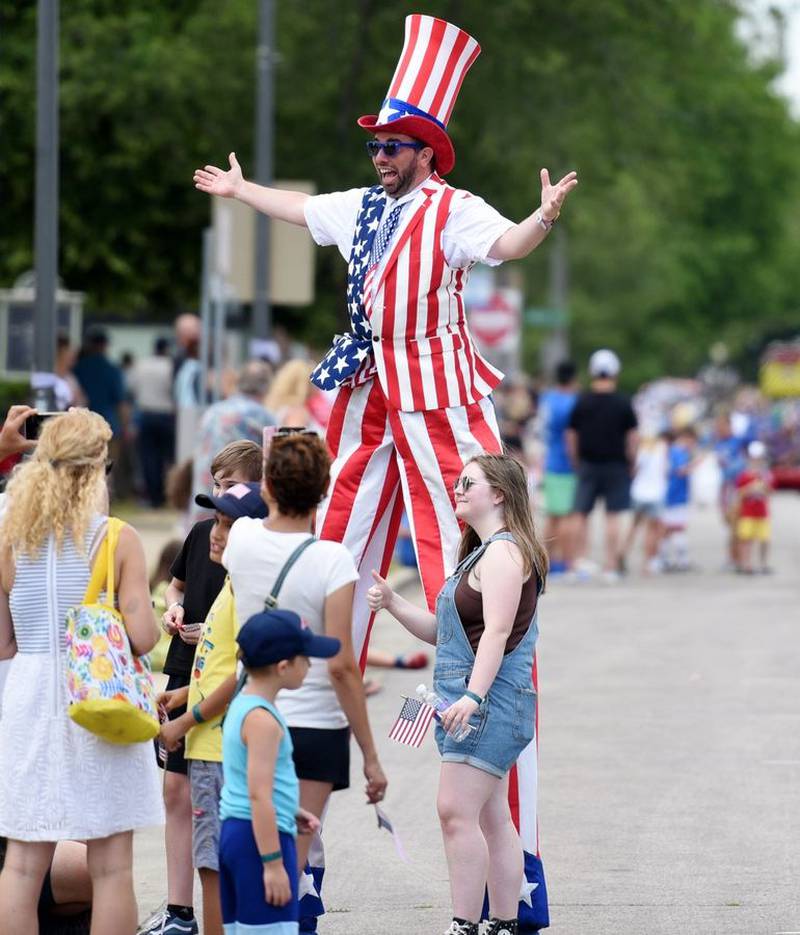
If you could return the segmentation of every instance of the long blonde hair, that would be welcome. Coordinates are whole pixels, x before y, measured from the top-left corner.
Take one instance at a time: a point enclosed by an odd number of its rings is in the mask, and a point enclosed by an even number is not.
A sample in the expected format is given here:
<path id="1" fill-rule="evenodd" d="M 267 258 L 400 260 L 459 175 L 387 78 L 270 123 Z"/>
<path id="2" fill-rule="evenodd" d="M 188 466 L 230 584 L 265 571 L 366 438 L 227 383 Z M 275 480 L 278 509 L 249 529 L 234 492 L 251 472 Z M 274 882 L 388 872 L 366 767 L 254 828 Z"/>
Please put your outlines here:
<path id="1" fill-rule="evenodd" d="M 511 456 L 502 454 L 482 454 L 474 457 L 467 462 L 476 464 L 482 471 L 488 483 L 504 495 L 503 506 L 505 528 L 512 534 L 522 554 L 524 572 L 527 578 L 534 571 L 539 583 L 539 589 L 543 592 L 549 564 L 547 552 L 535 533 L 532 510 L 525 471 L 521 464 Z M 458 555 L 459 562 L 481 544 L 481 538 L 467 523 L 462 533 Z"/>
<path id="2" fill-rule="evenodd" d="M 112 436 L 111 428 L 103 417 L 86 409 L 76 409 L 45 421 L 34 454 L 15 469 L 7 487 L 7 507 L 1 530 L 3 547 L 34 558 L 51 532 L 59 549 L 67 535 L 71 536 L 76 548 L 83 552 L 85 535 L 101 494 L 109 442 Z"/>

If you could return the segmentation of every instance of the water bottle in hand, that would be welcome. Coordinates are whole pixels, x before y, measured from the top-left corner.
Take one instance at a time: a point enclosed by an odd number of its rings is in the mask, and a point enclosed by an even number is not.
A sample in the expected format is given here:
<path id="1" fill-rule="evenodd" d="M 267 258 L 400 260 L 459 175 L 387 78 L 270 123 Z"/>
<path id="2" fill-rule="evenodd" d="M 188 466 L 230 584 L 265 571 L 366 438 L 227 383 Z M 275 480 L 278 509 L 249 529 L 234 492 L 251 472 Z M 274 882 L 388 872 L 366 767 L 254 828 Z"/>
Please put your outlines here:
<path id="1" fill-rule="evenodd" d="M 449 707 L 449 704 L 434 691 L 427 688 L 423 683 L 417 686 L 416 693 L 419 698 L 431 706 L 436 712 L 434 716 L 437 721 L 441 722 L 441 713 Z M 446 733 L 457 742 L 461 742 L 467 738 L 475 729 L 471 724 L 457 725 Z"/>

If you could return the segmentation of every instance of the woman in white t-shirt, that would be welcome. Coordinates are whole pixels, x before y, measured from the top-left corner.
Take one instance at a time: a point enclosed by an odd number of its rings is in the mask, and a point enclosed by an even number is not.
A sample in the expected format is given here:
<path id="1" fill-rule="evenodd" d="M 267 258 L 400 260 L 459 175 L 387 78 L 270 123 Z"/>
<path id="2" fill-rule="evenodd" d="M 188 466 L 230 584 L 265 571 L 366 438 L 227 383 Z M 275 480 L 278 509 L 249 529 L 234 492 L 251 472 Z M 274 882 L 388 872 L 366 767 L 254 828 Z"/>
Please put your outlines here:
<path id="1" fill-rule="evenodd" d="M 312 659 L 309 673 L 300 689 L 280 692 L 277 703 L 290 728 L 302 807 L 320 817 L 332 791 L 349 786 L 349 738 L 351 730 L 362 752 L 367 799 L 371 804 L 383 799 L 387 783 L 376 752 L 368 720 L 361 673 L 354 654 L 351 631 L 354 584 L 359 576 L 350 552 L 338 542 L 314 541 L 299 557 L 286 576 L 278 596 L 278 607 L 295 611 L 314 632 L 340 639 L 342 650 L 330 660 Z M 265 467 L 262 494 L 270 510 L 266 520 L 243 518 L 234 522 L 222 560 L 232 580 L 238 622 L 244 624 L 252 614 L 261 612 L 281 570 L 300 544 L 309 539 L 314 514 L 329 485 L 330 457 L 323 441 L 311 430 L 279 430 L 274 434 Z M 306 862 L 310 841 L 308 836 L 298 837 L 298 858 L 301 872 Z"/>

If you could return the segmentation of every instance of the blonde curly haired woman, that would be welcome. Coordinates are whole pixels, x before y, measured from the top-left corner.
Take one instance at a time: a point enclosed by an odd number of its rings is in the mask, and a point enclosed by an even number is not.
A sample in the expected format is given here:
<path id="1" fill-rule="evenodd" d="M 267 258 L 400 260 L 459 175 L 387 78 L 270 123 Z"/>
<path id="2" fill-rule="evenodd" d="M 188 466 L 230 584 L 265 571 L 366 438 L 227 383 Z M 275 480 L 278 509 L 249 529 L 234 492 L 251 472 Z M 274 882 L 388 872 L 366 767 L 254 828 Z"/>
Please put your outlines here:
<path id="1" fill-rule="evenodd" d="M 16 468 L 7 487 L 6 509 L 0 531 L 0 658 L 14 658 L 4 687 L 0 739 L 0 835 L 9 838 L 5 865 L 0 876 L 0 915 L 4 935 L 29 935 L 38 931 L 37 903 L 58 840 L 86 840 L 93 891 L 92 935 L 134 935 L 137 920 L 132 871 L 132 829 L 162 821 L 161 795 L 151 743 L 116 745 L 105 742 L 68 719 L 64 666 L 66 609 L 83 601 L 95 553 L 104 539 L 108 508 L 105 477 L 111 429 L 102 417 L 86 410 L 73 410 L 46 421 L 33 457 Z M 158 635 L 151 608 L 144 551 L 137 533 L 127 525 L 121 532 L 115 558 L 118 604 L 134 653 L 144 654 L 154 646 Z"/>

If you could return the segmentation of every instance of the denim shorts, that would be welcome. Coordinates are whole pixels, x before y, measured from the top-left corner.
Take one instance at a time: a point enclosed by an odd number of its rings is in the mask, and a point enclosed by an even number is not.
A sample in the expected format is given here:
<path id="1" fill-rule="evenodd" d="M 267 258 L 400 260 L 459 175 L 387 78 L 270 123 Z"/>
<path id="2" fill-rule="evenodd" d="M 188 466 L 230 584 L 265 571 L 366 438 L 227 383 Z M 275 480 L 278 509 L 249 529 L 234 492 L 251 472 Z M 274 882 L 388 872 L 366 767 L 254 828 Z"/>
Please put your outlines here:
<path id="1" fill-rule="evenodd" d="M 470 719 L 470 724 L 475 728 L 471 735 L 459 743 L 447 735 L 437 722 L 435 730 L 436 740 L 443 762 L 465 763 L 502 779 L 515 763 L 522 752 L 533 740 L 536 708 L 536 695 L 530 679 L 524 684 L 517 684 L 504 678 L 502 667 L 478 710 Z M 450 705 L 463 696 L 470 678 L 472 666 L 458 663 L 446 663 L 435 667 L 433 682 L 435 691 Z"/>
<path id="2" fill-rule="evenodd" d="M 196 869 L 207 869 L 217 872 L 219 868 L 220 819 L 219 814 L 220 799 L 223 782 L 222 762 L 190 759 L 188 763 L 192 805 L 192 862 Z"/>

